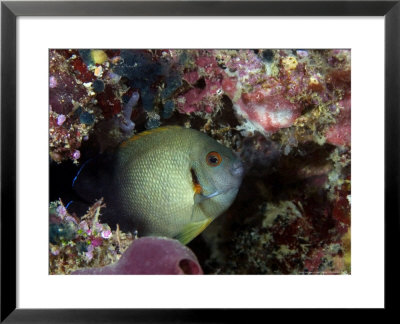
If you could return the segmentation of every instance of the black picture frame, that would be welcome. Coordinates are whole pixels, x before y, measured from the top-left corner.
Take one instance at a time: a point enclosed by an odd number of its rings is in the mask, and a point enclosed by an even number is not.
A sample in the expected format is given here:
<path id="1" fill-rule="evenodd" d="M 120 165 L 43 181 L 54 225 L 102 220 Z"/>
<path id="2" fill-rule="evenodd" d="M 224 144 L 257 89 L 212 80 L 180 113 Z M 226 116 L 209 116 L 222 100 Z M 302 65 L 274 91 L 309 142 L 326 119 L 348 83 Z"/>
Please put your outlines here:
<path id="1" fill-rule="evenodd" d="M 166 322 L 187 323 L 210 322 L 236 322 L 243 315 L 250 320 L 256 316 L 266 317 L 265 310 L 213 310 L 163 309 L 21 309 L 16 308 L 16 161 L 16 35 L 16 19 L 20 16 L 384 16 L 385 22 L 385 184 L 385 310 L 393 310 L 397 307 L 396 298 L 399 279 L 394 264 L 398 258 L 398 241 L 400 230 L 399 207 L 399 162 L 400 148 L 399 144 L 400 72 L 400 0 L 394 1 L 130 1 L 126 2 L 112 1 L 98 2 L 94 7 L 91 2 L 79 1 L 70 2 L 58 1 L 5 1 L 1 3 L 1 322 L 8 323 L 85 323 Z"/>

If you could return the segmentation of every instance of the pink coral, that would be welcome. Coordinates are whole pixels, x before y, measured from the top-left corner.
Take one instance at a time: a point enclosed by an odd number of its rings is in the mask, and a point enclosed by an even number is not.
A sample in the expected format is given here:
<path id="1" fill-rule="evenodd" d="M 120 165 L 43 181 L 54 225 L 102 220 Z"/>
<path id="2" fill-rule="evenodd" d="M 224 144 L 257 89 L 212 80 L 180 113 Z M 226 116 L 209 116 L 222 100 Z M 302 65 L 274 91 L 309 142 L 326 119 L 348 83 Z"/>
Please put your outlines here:
<path id="1" fill-rule="evenodd" d="M 259 56 L 255 54 L 254 50 L 239 50 L 234 54 L 222 53 L 218 56 L 222 56 L 226 66 L 231 74 L 233 73 L 239 82 L 245 87 L 250 88 L 254 86 L 263 82 L 266 78 L 266 76 L 264 64 Z"/>
<path id="2" fill-rule="evenodd" d="M 207 113 L 211 113 L 217 104 L 220 99 L 220 94 L 222 94 L 221 85 L 219 81 L 213 81 L 206 78 L 205 83 L 206 84 L 204 89 L 194 88 L 185 93 L 185 95 L 178 98 L 178 108 L 181 112 L 186 113 L 190 113 L 198 111 L 203 111 Z"/>
<path id="3" fill-rule="evenodd" d="M 188 248 L 176 240 L 162 237 L 144 237 L 135 240 L 124 253 L 118 262 L 101 268 L 93 268 L 78 270 L 72 273 L 76 275 L 85 275 L 92 274 L 96 275 L 113 274 L 204 274 L 194 253 Z"/>
<path id="4" fill-rule="evenodd" d="M 237 114 L 248 120 L 253 127 L 265 135 L 275 132 L 282 128 L 286 128 L 292 126 L 296 120 L 301 114 L 307 102 L 304 98 L 307 98 L 310 92 L 323 89 L 318 80 L 318 75 L 314 75 L 313 79 L 310 78 L 310 74 L 304 63 L 299 63 L 295 57 L 282 53 L 277 67 L 280 72 L 274 76 L 262 71 L 260 67 L 258 69 L 254 59 L 252 60 L 248 59 L 250 66 L 246 66 L 246 61 L 242 63 L 239 75 L 238 82 L 235 87 L 233 78 L 223 82 L 225 92 L 231 99 L 233 103 Z M 310 88 L 311 79 L 313 88 Z"/>
<path id="5" fill-rule="evenodd" d="M 300 115 L 302 108 L 300 105 L 292 103 L 283 96 L 278 94 L 276 95 L 270 95 L 266 90 L 260 90 L 252 93 L 244 93 L 241 98 L 236 103 L 236 108 L 239 113 L 247 118 L 259 131 L 267 133 L 276 131 L 282 128 L 291 126 Z"/>
<path id="6" fill-rule="evenodd" d="M 222 82 L 226 75 L 222 69 L 218 65 L 214 57 L 201 52 L 201 54 L 196 60 L 196 64 L 199 70 L 192 70 L 184 73 L 183 78 L 186 81 L 193 87 L 177 98 L 177 105 L 180 112 L 185 113 L 201 112 L 212 113 L 215 107 L 219 106 L 223 94 L 222 87 Z"/>
<path id="7" fill-rule="evenodd" d="M 191 113 L 201 111 L 210 113 L 218 103 L 223 93 L 231 99 L 234 105 L 236 113 L 250 122 L 255 129 L 265 134 L 269 134 L 283 128 L 290 127 L 300 115 L 303 107 L 298 100 L 289 100 L 289 98 L 295 98 L 308 90 L 309 77 L 303 64 L 298 64 L 294 58 L 290 57 L 285 61 L 281 59 L 279 77 L 274 77 L 267 74 L 265 65 L 260 57 L 253 50 L 226 51 L 221 50 L 204 52 L 200 51 L 195 61 L 198 68 L 186 72 L 183 77 L 188 83 L 192 84 L 193 88 L 181 95 L 177 101 L 179 110 L 184 113 Z M 202 87 L 195 86 L 202 80 Z"/>
<path id="8" fill-rule="evenodd" d="M 82 136 L 80 124 L 71 124 L 69 119 L 63 120 L 64 118 L 59 115 L 51 110 L 50 109 L 49 120 L 49 133 L 50 151 L 50 155 L 55 162 L 60 162 L 68 156 L 76 160 L 80 158 L 79 157 L 76 152 L 79 152 L 78 148 L 81 146 Z"/>
<path id="9" fill-rule="evenodd" d="M 101 236 L 105 239 L 109 239 L 112 235 L 112 232 L 109 230 L 105 230 L 101 232 Z"/>

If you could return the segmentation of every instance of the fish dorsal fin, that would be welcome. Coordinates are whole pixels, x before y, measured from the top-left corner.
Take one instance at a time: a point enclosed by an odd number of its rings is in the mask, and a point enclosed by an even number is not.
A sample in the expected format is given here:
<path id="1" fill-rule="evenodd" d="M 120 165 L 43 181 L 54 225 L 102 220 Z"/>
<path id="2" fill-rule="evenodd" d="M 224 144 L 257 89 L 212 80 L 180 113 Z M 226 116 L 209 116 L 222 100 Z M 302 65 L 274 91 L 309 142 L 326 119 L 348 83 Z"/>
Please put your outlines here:
<path id="1" fill-rule="evenodd" d="M 211 218 L 208 218 L 204 220 L 199 222 L 190 223 L 184 226 L 183 230 L 179 234 L 175 236 L 175 239 L 179 240 L 182 244 L 186 245 L 187 244 L 197 236 L 210 224 L 212 220 Z"/>
<path id="2" fill-rule="evenodd" d="M 183 127 L 177 126 L 163 126 L 165 127 L 160 127 L 142 132 L 135 135 L 134 135 L 120 144 L 120 147 L 124 147 L 128 145 L 129 143 L 143 138 L 147 136 L 152 134 L 164 132 L 173 129 L 179 129 Z"/>

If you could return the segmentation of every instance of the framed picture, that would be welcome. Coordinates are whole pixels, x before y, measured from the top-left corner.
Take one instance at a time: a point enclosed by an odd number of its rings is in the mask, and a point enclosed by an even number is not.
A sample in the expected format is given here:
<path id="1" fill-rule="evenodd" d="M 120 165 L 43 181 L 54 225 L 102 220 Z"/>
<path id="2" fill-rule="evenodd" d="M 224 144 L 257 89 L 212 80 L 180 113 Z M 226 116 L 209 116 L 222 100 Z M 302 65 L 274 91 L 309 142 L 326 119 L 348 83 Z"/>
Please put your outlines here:
<path id="1" fill-rule="evenodd" d="M 390 296 L 396 280 L 391 263 L 396 251 L 393 239 L 399 232 L 398 215 L 398 160 L 400 5 L 397 1 L 220 1 L 30 2 L 2 1 L 2 56 L 1 137 L 2 142 L 1 255 L 1 320 L 9 323 L 36 321 L 65 322 L 185 321 L 234 321 L 237 315 L 250 316 L 251 309 L 286 308 L 394 308 Z M 160 274 L 206 274 L 202 276 L 164 276 Z"/>

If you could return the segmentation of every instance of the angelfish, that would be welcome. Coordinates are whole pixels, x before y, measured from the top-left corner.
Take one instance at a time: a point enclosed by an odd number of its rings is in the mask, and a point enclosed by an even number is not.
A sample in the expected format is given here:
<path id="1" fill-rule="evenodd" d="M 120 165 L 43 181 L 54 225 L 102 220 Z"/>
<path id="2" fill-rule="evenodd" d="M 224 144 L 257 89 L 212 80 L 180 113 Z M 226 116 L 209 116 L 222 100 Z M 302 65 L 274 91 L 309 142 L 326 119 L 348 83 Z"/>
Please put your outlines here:
<path id="1" fill-rule="evenodd" d="M 243 165 L 239 158 L 229 149 L 205 134 L 193 129 L 174 126 L 168 126 L 140 133 L 122 143 L 113 155 L 103 159 L 102 163 L 89 163 L 83 166 L 74 182 L 74 187 L 78 194 L 89 201 L 103 197 L 107 206 L 106 210 L 111 211 L 113 222 L 121 224 L 128 230 L 137 230 L 140 236 L 164 236 L 177 239 L 185 245 L 198 235 L 217 217 L 227 210 L 237 195 L 243 176 Z"/>

